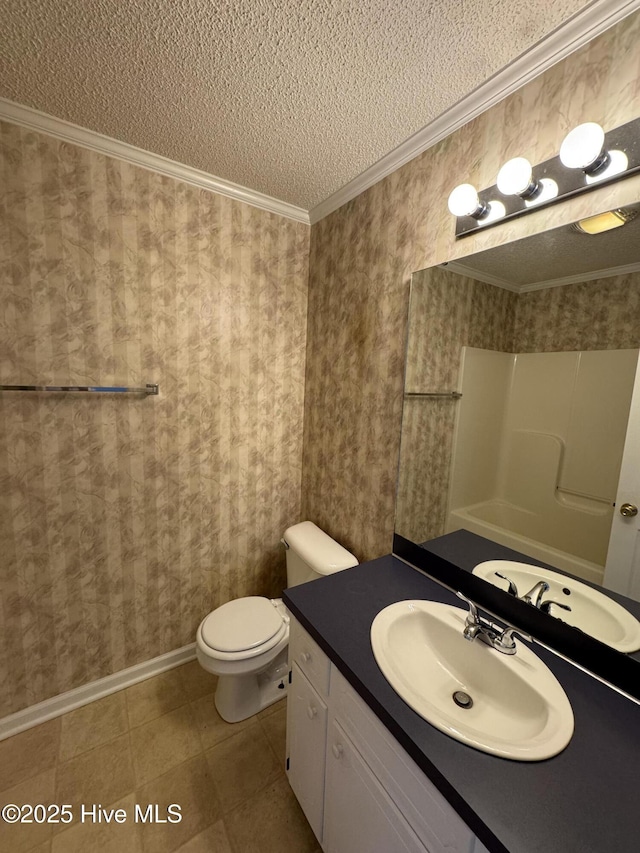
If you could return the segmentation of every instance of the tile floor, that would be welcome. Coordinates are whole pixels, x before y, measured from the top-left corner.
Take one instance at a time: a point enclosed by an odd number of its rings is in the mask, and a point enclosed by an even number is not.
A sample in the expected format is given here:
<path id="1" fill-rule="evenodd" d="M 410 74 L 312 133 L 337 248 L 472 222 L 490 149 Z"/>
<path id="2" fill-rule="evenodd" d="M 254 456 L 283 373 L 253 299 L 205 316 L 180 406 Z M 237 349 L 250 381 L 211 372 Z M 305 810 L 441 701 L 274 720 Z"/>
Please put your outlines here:
<path id="1" fill-rule="evenodd" d="M 0 803 L 71 804 L 74 820 L 68 825 L 0 823 L 0 852 L 7 853 L 249 853 L 320 853 L 320 849 L 289 787 L 284 770 L 286 702 L 280 702 L 247 721 L 230 725 L 221 720 L 214 707 L 215 677 L 207 673 L 194 661 L 0 742 Z M 169 803 L 181 805 L 181 823 L 135 823 L 136 806 L 159 805 L 159 815 L 166 818 Z M 80 821 L 81 805 L 101 805 L 105 810 L 124 809 L 124 823 Z"/>

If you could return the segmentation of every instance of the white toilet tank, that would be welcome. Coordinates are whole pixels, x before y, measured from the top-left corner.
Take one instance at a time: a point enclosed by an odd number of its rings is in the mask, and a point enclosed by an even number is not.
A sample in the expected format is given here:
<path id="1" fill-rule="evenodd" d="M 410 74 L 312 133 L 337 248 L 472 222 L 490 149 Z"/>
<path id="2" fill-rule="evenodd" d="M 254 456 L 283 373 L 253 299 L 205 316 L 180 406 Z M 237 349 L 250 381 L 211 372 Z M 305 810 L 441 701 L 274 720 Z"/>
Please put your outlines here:
<path id="1" fill-rule="evenodd" d="M 290 587 L 358 565 L 358 560 L 349 552 L 310 521 L 305 521 L 289 527 L 285 532 L 283 539 L 286 548 L 287 586 Z"/>

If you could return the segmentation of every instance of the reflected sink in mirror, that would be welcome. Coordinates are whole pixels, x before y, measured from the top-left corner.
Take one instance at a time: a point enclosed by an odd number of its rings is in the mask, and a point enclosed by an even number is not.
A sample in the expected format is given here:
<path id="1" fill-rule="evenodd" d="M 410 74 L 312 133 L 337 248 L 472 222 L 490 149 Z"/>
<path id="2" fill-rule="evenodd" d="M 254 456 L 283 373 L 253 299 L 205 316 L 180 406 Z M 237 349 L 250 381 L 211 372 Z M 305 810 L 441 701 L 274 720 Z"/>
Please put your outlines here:
<path id="1" fill-rule="evenodd" d="M 371 629 L 371 640 L 374 656 L 383 674 L 402 699 L 423 718 L 446 734 L 478 750 L 514 760 L 535 761 L 552 757 L 562 751 L 570 741 L 574 725 L 572 709 L 564 690 L 549 669 L 526 645 L 518 641 L 516 654 L 506 655 L 477 640 L 469 641 L 463 637 L 467 612 L 459 608 L 431 601 L 409 600 L 390 605 L 375 616 Z"/>
<path id="2" fill-rule="evenodd" d="M 568 611 L 551 603 L 548 611 L 551 615 L 580 630 L 621 652 L 629 653 L 640 649 L 640 622 L 622 606 L 601 592 L 569 576 L 534 565 L 514 561 L 492 560 L 478 564 L 473 570 L 474 574 L 507 591 L 509 582 L 497 576 L 496 572 L 514 582 L 521 598 L 539 581 L 543 580 L 550 586 L 543 596 L 542 603 L 552 601 L 572 608 Z"/>

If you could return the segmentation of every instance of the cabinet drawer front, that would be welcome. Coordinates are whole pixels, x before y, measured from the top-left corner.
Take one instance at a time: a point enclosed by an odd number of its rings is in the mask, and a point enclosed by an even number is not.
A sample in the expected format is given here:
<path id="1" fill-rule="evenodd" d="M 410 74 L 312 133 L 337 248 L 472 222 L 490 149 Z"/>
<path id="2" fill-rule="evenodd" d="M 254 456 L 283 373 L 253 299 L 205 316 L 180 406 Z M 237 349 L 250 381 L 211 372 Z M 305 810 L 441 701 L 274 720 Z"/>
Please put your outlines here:
<path id="1" fill-rule="evenodd" d="M 327 706 L 294 662 L 292 669 L 292 681 L 288 691 L 287 706 L 287 740 L 288 774 L 289 782 L 318 840 L 322 842 L 322 831 L 324 800 L 325 753 L 328 713 Z"/>
<path id="2" fill-rule="evenodd" d="M 290 624 L 290 667 L 294 661 L 305 674 L 311 683 L 325 700 L 329 694 L 330 664 L 329 659 L 298 621 L 292 618 Z"/>
<path id="3" fill-rule="evenodd" d="M 331 703 L 332 715 L 336 717 L 353 743 L 427 849 L 433 853 L 467 853 L 472 850 L 475 838 L 471 831 L 445 799 L 334 666 L 331 673 Z"/>
<path id="4" fill-rule="evenodd" d="M 427 853 L 425 848 L 372 773 L 354 746 L 338 724 L 334 722 L 329 729 L 327 745 L 327 776 L 323 849 L 328 853 Z"/>

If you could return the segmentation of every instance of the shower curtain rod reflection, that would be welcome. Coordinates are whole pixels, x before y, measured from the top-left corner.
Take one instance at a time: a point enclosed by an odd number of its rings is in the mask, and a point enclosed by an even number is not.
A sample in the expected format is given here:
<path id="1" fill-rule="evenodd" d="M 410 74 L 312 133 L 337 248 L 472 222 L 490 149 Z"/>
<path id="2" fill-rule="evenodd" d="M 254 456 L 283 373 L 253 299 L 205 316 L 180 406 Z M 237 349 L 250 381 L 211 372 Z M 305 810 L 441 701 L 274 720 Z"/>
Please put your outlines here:
<path id="1" fill-rule="evenodd" d="M 457 391 L 447 391 L 445 392 L 407 392 L 404 394 L 404 398 L 445 398 L 458 399 L 462 397 L 462 393 Z"/>
<path id="2" fill-rule="evenodd" d="M 159 386 L 156 384 L 147 384 L 143 387 L 117 386 L 49 386 L 27 385 L 0 385 L 0 391 L 55 392 L 65 392 L 116 393 L 139 394 L 146 396 L 159 394 Z"/>

